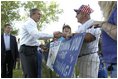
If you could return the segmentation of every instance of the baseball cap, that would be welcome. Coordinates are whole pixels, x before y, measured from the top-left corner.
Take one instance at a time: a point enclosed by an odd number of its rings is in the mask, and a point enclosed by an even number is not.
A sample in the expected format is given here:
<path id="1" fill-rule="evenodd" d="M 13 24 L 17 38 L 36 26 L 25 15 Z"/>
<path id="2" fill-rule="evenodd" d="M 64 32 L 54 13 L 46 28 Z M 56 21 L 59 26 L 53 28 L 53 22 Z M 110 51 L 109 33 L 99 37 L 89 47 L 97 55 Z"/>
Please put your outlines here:
<path id="1" fill-rule="evenodd" d="M 81 12 L 88 14 L 91 14 L 93 12 L 93 8 L 92 10 L 89 5 L 81 5 L 79 9 L 74 9 L 74 11 L 78 14 Z"/>

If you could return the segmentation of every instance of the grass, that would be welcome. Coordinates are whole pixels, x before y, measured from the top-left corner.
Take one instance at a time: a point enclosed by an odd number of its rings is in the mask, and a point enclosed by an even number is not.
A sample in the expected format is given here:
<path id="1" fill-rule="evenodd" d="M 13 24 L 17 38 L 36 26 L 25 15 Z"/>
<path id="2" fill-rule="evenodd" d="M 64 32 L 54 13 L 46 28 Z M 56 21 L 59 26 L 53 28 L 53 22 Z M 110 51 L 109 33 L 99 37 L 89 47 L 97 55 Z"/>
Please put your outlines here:
<path id="1" fill-rule="evenodd" d="M 22 78 L 23 77 L 22 74 L 22 70 L 20 69 L 14 69 L 13 72 L 13 78 Z"/>
<path id="2" fill-rule="evenodd" d="M 46 63 L 44 61 L 42 64 L 42 75 L 41 73 L 43 79 L 44 78 L 59 78 L 55 72 L 50 70 L 46 65 Z M 18 70 L 16 65 L 16 69 L 13 70 L 13 78 L 23 78 L 23 74 L 21 66 L 20 65 L 20 70 L 19 68 Z M 75 70 L 76 74 L 75 72 L 76 77 L 77 77 L 79 73 L 78 68 L 77 69 L 78 63 L 75 67 Z M 108 74 L 108 78 L 110 78 L 110 75 L 109 77 L 110 73 L 109 71 Z"/>
<path id="3" fill-rule="evenodd" d="M 46 65 L 46 63 L 42 63 L 42 78 L 59 78 L 59 77 L 55 72 L 50 70 Z M 14 69 L 13 72 L 13 78 L 23 78 L 23 73 L 21 68 L 19 69 Z M 76 69 L 75 68 L 75 70 L 76 70 Z M 76 75 L 77 75 L 77 74 L 76 73 Z"/>
<path id="4" fill-rule="evenodd" d="M 42 78 L 58 78 L 58 77 L 56 73 L 50 70 L 46 65 L 46 63 L 44 62 L 42 63 L 42 74 L 41 75 L 42 75 Z M 13 78 L 23 78 L 23 72 L 21 66 L 20 66 L 20 69 L 17 69 L 17 65 L 16 65 L 16 69 L 13 70 Z M 17 64 L 17 63 L 16 64 Z"/>

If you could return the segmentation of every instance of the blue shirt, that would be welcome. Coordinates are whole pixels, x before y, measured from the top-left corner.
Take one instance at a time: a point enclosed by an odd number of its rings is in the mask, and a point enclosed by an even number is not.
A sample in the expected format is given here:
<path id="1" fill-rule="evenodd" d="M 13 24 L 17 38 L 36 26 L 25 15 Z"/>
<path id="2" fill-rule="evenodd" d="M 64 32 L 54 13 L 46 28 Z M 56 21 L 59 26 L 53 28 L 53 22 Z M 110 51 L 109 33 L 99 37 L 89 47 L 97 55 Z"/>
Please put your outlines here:
<path id="1" fill-rule="evenodd" d="M 104 30 L 102 33 L 102 47 L 103 57 L 105 61 L 105 62 L 110 64 L 111 63 L 117 63 L 117 41 L 113 40 Z M 117 6 L 116 4 L 108 20 L 108 23 L 110 23 L 114 25 L 117 25 Z"/>

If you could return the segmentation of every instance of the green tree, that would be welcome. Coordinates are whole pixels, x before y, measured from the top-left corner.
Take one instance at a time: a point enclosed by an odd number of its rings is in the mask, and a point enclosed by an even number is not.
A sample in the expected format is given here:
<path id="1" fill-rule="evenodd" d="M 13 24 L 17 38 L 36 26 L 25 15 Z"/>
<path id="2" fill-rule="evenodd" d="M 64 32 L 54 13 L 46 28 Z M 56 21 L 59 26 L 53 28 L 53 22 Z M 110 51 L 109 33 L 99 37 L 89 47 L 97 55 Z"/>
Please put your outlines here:
<path id="1" fill-rule="evenodd" d="M 13 24 L 12 23 L 12 21 L 17 20 L 19 20 L 20 16 L 18 12 L 19 11 L 20 3 L 21 2 L 15 1 L 1 1 L 1 28 L 2 28 L 1 32 L 3 32 L 4 25 L 7 23 Z"/>
<path id="2" fill-rule="evenodd" d="M 58 19 L 58 15 L 62 13 L 64 11 L 62 9 L 58 9 L 59 5 L 55 3 L 57 2 L 52 1 L 49 3 L 50 2 L 38 1 L 29 1 L 22 4 L 23 5 L 26 12 L 30 12 L 28 11 L 33 8 L 37 8 L 41 10 L 42 14 L 42 16 L 40 22 L 38 24 L 39 26 L 38 27 L 39 29 L 44 25 L 53 21 L 58 21 L 59 17 Z"/>
<path id="3" fill-rule="evenodd" d="M 38 27 L 39 29 L 44 25 L 53 21 L 58 21 L 59 17 L 58 19 L 58 15 L 62 13 L 64 11 L 61 9 L 59 9 L 59 5 L 57 4 L 55 3 L 57 2 L 51 1 L 52 2 L 37 1 L 26 1 L 22 2 L 18 1 L 1 1 L 1 24 L 2 28 L 4 28 L 4 24 L 9 23 L 14 24 L 13 22 L 17 20 L 18 20 L 20 21 L 26 19 L 22 17 L 26 17 L 26 15 L 25 16 L 21 16 L 19 12 L 20 10 L 20 8 L 24 8 L 24 11 L 27 13 L 25 14 L 29 14 L 29 10 L 33 8 L 37 8 L 41 10 L 42 14 L 42 17 L 39 23 L 38 24 L 39 26 Z M 14 32 L 12 33 L 16 33 L 18 32 Z M 3 30 L 2 31 L 3 33 Z"/>

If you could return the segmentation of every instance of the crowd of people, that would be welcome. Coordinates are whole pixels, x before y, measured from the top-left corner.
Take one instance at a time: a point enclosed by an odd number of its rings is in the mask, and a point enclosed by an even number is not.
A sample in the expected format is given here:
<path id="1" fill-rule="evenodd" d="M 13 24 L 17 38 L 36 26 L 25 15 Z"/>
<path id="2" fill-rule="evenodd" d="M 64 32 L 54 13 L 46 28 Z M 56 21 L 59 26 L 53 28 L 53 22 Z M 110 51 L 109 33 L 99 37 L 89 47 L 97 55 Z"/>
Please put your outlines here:
<path id="1" fill-rule="evenodd" d="M 77 33 L 73 33 L 71 32 L 71 28 L 69 25 L 65 24 L 63 25 L 62 32 L 58 31 L 54 32 L 52 35 L 44 33 L 40 33 L 38 30 L 37 25 L 42 15 L 40 10 L 36 8 L 30 10 L 30 16 L 28 19 L 21 28 L 20 31 L 20 46 L 18 51 L 18 45 L 16 41 L 16 37 L 10 34 L 10 33 L 12 29 L 10 24 L 5 24 L 4 28 L 4 32 L 1 36 L 1 77 L 4 78 L 12 78 L 13 76 L 13 69 L 16 64 L 17 61 L 21 60 L 21 62 L 23 73 L 23 77 L 26 78 L 41 78 L 42 62 L 43 54 L 45 58 L 46 63 L 47 62 L 49 50 L 50 48 L 50 43 L 60 38 L 65 39 L 69 39 L 76 34 L 82 33 L 86 33 L 82 47 L 80 53 L 78 57 L 77 66 L 77 68 L 79 72 L 78 77 L 81 78 L 107 78 L 108 76 L 108 71 L 110 71 L 110 77 L 115 78 L 117 78 L 117 2 L 115 1 L 99 1 L 98 3 L 103 14 L 104 20 L 105 21 L 96 21 L 91 19 L 90 15 L 94 12 L 90 6 L 88 5 L 81 5 L 78 9 L 74 9 L 78 23 L 81 23 L 76 32 Z M 39 39 L 43 39 L 46 40 L 51 39 L 53 40 L 45 45 L 41 45 L 36 41 Z M 51 74 L 52 73 L 54 72 L 50 70 Z M 75 71 L 73 75 L 76 73 Z M 77 76 L 72 76 L 75 77 Z"/>

